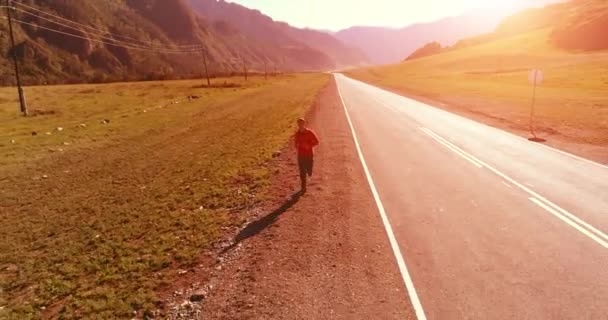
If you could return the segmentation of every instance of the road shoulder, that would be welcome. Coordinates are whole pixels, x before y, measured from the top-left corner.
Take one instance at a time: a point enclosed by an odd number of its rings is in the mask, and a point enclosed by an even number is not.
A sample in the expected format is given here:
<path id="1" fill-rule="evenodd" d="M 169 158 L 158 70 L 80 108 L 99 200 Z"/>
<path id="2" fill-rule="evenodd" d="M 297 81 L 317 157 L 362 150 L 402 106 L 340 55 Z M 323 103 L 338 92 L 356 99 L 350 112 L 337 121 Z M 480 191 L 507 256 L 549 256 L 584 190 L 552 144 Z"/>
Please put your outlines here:
<path id="1" fill-rule="evenodd" d="M 227 252 L 238 251 L 237 257 L 223 264 L 202 304 L 202 319 L 300 319 L 304 318 L 333 319 L 393 318 L 406 319 L 415 318 L 388 241 L 358 158 L 334 81 L 330 85 L 321 92 L 309 114 L 312 125 L 322 142 L 317 151 L 315 176 L 307 194 L 299 198 L 292 198 L 298 184 L 293 149 L 288 148 L 277 161 L 277 172 L 274 181 L 276 199 L 260 216 L 241 231 Z"/>

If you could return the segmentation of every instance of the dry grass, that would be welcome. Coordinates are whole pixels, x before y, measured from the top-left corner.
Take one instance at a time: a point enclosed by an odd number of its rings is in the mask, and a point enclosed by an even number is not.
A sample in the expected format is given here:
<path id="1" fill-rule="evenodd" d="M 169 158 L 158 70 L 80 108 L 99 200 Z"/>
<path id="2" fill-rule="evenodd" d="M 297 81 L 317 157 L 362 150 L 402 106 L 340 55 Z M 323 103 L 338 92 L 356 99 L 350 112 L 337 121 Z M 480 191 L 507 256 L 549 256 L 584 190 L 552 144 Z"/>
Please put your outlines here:
<path id="1" fill-rule="evenodd" d="M 135 310 L 155 309 L 155 292 L 177 277 L 177 269 L 190 267 L 218 238 L 223 227 L 241 223 L 245 217 L 243 211 L 264 199 L 270 173 L 267 163 L 273 152 L 283 146 L 294 128 L 293 120 L 304 113 L 319 90 L 328 80 L 327 76 L 311 74 L 273 78 L 267 82 L 257 78 L 246 83 L 234 78 L 227 81 L 240 84 L 239 88 L 194 89 L 198 81 L 131 83 L 27 88 L 30 105 L 56 113 L 24 119 L 17 115 L 12 90 L 0 89 L 0 115 L 3 159 L 0 165 L 0 235 L 0 283 L 2 287 L 0 318 L 24 319 L 41 317 L 45 308 L 50 315 L 70 317 L 130 318 Z M 186 96 L 201 96 L 190 102 Z"/>
<path id="2" fill-rule="evenodd" d="M 452 110 L 483 116 L 479 119 L 501 119 L 500 125 L 521 130 L 527 126 L 532 92 L 532 88 L 528 81 L 528 72 L 534 68 L 542 69 L 545 75 L 545 82 L 538 90 L 536 112 L 541 130 L 551 134 L 558 134 L 572 141 L 608 147 L 608 52 L 574 53 L 556 49 L 549 44 L 550 30 L 545 29 L 472 47 L 452 51 L 396 65 L 362 69 L 349 72 L 349 76 L 405 94 L 423 97 L 447 104 Z"/>

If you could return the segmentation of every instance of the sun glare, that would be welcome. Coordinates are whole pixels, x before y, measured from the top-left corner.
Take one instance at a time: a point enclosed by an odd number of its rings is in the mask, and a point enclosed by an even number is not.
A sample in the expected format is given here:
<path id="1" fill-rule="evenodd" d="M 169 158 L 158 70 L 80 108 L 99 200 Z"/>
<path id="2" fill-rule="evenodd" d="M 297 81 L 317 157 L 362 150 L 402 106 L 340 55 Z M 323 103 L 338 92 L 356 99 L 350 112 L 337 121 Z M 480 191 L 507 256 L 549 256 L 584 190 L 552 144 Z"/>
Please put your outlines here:
<path id="1" fill-rule="evenodd" d="M 505 10 L 512 10 L 516 8 L 520 7 L 527 2 L 531 4 L 531 1 L 519 0 L 471 0 L 472 4 L 476 7 L 481 8 L 500 11 Z"/>

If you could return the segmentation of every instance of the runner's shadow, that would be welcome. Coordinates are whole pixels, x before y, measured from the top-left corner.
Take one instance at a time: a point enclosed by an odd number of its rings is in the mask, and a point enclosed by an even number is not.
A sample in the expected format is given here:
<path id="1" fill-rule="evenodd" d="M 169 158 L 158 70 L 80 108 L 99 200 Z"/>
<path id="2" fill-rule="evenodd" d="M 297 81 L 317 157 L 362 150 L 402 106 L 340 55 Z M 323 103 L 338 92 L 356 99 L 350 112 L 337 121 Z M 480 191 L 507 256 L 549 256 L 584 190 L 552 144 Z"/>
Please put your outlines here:
<path id="1" fill-rule="evenodd" d="M 254 236 L 258 234 L 262 231 L 276 222 L 277 218 L 289 209 L 298 202 L 302 195 L 302 192 L 296 192 L 289 197 L 286 202 L 272 212 L 261 218 L 248 224 L 245 228 L 241 230 L 233 240 L 231 245 L 222 250 L 221 255 L 231 250 L 243 241 Z"/>

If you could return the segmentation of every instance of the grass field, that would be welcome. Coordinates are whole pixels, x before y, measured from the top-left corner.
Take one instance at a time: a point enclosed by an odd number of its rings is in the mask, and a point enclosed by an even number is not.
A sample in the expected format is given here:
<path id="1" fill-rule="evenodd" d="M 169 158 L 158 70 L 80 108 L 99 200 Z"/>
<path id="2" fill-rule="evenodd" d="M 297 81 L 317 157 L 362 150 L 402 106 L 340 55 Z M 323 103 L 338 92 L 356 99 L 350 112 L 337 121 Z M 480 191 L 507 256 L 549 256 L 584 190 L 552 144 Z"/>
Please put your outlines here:
<path id="1" fill-rule="evenodd" d="M 549 42 L 549 28 L 525 34 L 406 62 L 396 65 L 361 69 L 348 72 L 349 76 L 404 94 L 425 98 L 444 104 L 448 109 L 468 115 L 474 115 L 495 125 L 517 130 L 524 130 L 528 128 L 532 90 L 528 77 L 530 70 L 536 67 L 544 72 L 545 82 L 538 88 L 535 112 L 538 122 L 538 130 L 545 136 L 557 135 L 569 141 L 600 146 L 608 146 L 608 52 L 576 53 L 556 49 Z"/>
<path id="2" fill-rule="evenodd" d="M 228 83 L 228 88 L 202 88 L 202 81 L 153 82 L 41 87 L 25 88 L 31 108 L 54 113 L 25 118 L 19 116 L 13 87 L 0 89 L 0 210 L 0 285 L 0 318 L 24 319 L 51 316 L 111 318 L 130 318 L 134 312 L 155 308 L 156 292 L 177 277 L 179 269 L 191 266 L 220 235 L 222 228 L 243 223 L 243 211 L 264 199 L 271 169 L 268 164 L 273 152 L 285 145 L 294 127 L 294 119 L 303 114 L 328 79 L 326 75 L 305 74 L 275 77 L 267 81 L 255 77 L 246 83 L 240 79 L 215 80 L 219 84 Z M 187 96 L 199 96 L 190 101 Z"/>

